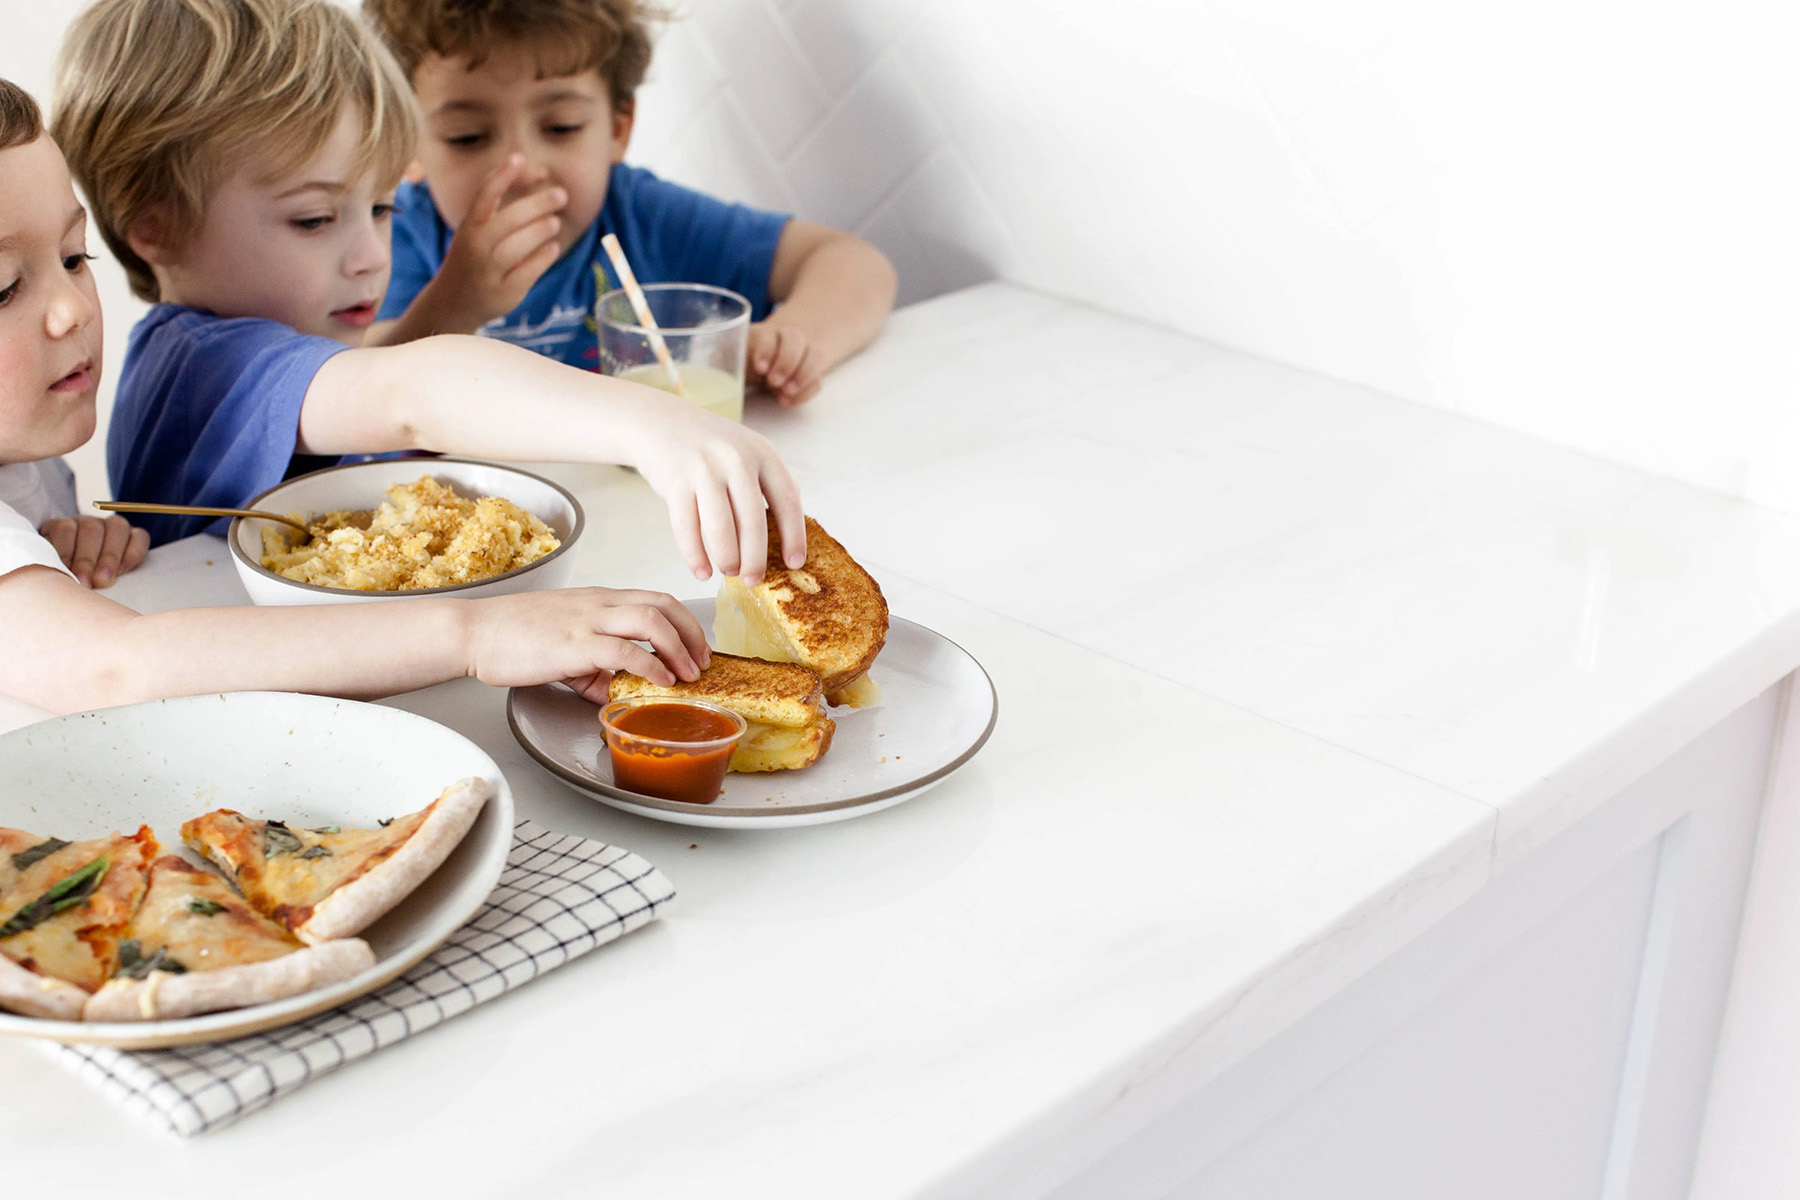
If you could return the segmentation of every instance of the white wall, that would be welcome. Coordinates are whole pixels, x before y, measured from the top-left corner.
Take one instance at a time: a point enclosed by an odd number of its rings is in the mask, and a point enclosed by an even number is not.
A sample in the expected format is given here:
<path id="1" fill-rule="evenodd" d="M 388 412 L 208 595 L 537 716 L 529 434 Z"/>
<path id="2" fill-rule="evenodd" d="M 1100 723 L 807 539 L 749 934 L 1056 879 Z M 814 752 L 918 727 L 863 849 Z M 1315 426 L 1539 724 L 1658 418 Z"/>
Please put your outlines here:
<path id="1" fill-rule="evenodd" d="M 666 32 L 645 94 L 633 159 L 694 185 L 858 230 L 896 258 L 906 301 L 1002 276 L 1768 504 L 1800 510 L 1800 226 L 1793 30 L 1780 0 L 1725 0 L 1713 5 L 1572 0 L 682 0 L 687 16 Z M 77 0 L 10 5 L 0 72 L 47 97 L 52 49 Z M 106 272 L 113 374 L 137 307 Z"/>
<path id="2" fill-rule="evenodd" d="M 1563 0 L 688 0 L 693 17 L 668 34 L 644 99 L 639 157 L 695 183 L 857 229 L 896 257 L 908 299 L 994 274 L 1731 493 L 1800 509 L 1800 374 L 1794 345 L 1800 329 L 1800 185 L 1794 144 L 1800 98 L 1788 4 L 1734 0 L 1715 5 Z"/>

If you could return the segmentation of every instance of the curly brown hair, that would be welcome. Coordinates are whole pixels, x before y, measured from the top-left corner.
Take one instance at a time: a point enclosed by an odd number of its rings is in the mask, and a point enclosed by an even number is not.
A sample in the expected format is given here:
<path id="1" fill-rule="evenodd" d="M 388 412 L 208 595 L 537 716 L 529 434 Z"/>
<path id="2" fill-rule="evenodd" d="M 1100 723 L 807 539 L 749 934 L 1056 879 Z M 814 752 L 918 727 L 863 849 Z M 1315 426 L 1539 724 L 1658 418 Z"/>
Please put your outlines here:
<path id="1" fill-rule="evenodd" d="M 666 18 L 667 12 L 641 0 L 364 0 L 362 9 L 410 78 L 427 54 L 464 61 L 470 68 L 482 65 L 495 44 L 530 44 L 536 55 L 539 78 L 553 78 L 596 69 L 607 85 L 614 110 L 629 113 L 653 55 L 649 24 Z"/>
<path id="2" fill-rule="evenodd" d="M 4 79 L 0 79 L 0 149 L 8 149 L 34 142 L 43 130 L 41 111 L 32 97 L 20 87 Z"/>

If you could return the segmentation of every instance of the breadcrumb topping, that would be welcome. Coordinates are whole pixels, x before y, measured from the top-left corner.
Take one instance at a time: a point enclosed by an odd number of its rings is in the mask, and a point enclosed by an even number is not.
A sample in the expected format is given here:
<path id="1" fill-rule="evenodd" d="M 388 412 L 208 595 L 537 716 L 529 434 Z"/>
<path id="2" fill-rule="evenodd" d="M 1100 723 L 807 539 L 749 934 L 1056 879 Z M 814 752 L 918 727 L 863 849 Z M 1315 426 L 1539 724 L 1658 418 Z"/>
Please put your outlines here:
<path id="1" fill-rule="evenodd" d="M 264 529 L 262 566 L 287 578 L 319 586 L 355 590 L 414 590 L 475 582 L 522 567 L 556 550 L 561 543 L 542 520 L 502 497 L 467 498 L 427 474 L 412 483 L 389 486 L 386 499 L 376 510 L 336 510 L 306 519 L 313 536 L 305 541 L 288 527 Z"/>

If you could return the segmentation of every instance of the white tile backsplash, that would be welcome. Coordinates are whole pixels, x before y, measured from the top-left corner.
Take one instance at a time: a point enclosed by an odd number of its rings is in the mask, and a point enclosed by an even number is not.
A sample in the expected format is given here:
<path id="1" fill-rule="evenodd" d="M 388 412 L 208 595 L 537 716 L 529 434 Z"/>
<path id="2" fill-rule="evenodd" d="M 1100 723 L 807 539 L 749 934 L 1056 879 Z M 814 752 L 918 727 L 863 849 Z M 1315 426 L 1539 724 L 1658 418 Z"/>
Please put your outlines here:
<path id="1" fill-rule="evenodd" d="M 784 157 L 822 119 L 829 106 L 828 97 L 787 30 L 783 14 L 767 0 L 734 0 L 728 3 L 696 3 L 693 8 L 693 22 L 747 113 L 764 145 L 778 158 Z"/>
<path id="2" fill-rule="evenodd" d="M 805 211 L 832 226 L 857 229 L 897 189 L 904 185 L 942 140 L 945 133 L 914 80 L 893 51 L 887 51 L 862 75 L 833 111 L 792 154 L 784 166 Z"/>
<path id="3" fill-rule="evenodd" d="M 991 274 L 1769 504 L 1800 508 L 1799 408 L 1800 240 L 1793 128 L 1800 97 L 1783 57 L 1793 34 L 1779 5 L 1733 0 L 1701 10 L 1603 0 L 1382 0 L 1349 6 L 1325 0 L 1127 0 L 1102 6 L 1053 0 L 790 0 L 693 0 L 700 36 L 749 22 L 783 21 L 829 111 L 796 139 L 797 112 L 780 110 L 759 133 L 806 215 L 859 230 L 894 256 L 909 300 Z M 644 104 L 666 104 L 657 79 Z"/>
<path id="4" fill-rule="evenodd" d="M 685 0 L 663 34 L 641 100 L 631 159 L 691 185 L 858 231 L 895 258 L 905 301 L 1000 277 L 1302 368 L 1480 418 L 1734 495 L 1800 511 L 1800 156 L 1793 151 L 1800 98 L 1793 6 L 1730 0 L 1702 7 L 1604 0 L 1114 0 Z M 8 29 L 0 70 L 46 97 L 56 38 L 83 0 L 44 0 Z M 114 366 L 138 311 L 103 264 Z M 97 443 L 81 459 L 83 496 L 103 494 Z"/>

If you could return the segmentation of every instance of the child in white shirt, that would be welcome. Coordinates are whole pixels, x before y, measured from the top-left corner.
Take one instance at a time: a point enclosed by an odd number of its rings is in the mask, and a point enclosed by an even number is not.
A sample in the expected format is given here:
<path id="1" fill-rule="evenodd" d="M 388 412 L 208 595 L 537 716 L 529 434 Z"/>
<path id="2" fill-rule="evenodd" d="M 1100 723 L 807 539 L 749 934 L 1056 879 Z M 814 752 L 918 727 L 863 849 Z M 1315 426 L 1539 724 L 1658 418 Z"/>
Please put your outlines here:
<path id="1" fill-rule="evenodd" d="M 148 547 L 148 535 L 117 516 L 103 519 L 78 515 L 73 473 L 59 456 L 12 462 L 0 453 L 0 576 L 27 563 L 64 571 L 86 586 L 105 587 L 141 561 Z M 68 362 L 91 358 L 92 373 L 97 381 L 99 350 L 97 304 L 90 287 L 63 316 L 46 312 L 46 321 L 73 321 L 81 328 L 56 330 L 62 337 L 7 337 L 0 363 L 4 369 L 23 368 L 33 353 L 49 353 L 50 343 L 61 342 Z M 0 80 L 0 148 L 24 143 L 37 138 L 41 119 L 35 103 L 21 90 Z M 0 247 L 0 264 L 8 278 L 0 279 L 0 318 L 10 328 L 18 314 L 4 311 L 21 300 L 19 279 L 10 270 L 19 246 Z M 0 384 L 0 396 L 12 396 L 12 388 Z M 84 309 L 94 309 L 92 320 Z"/>

